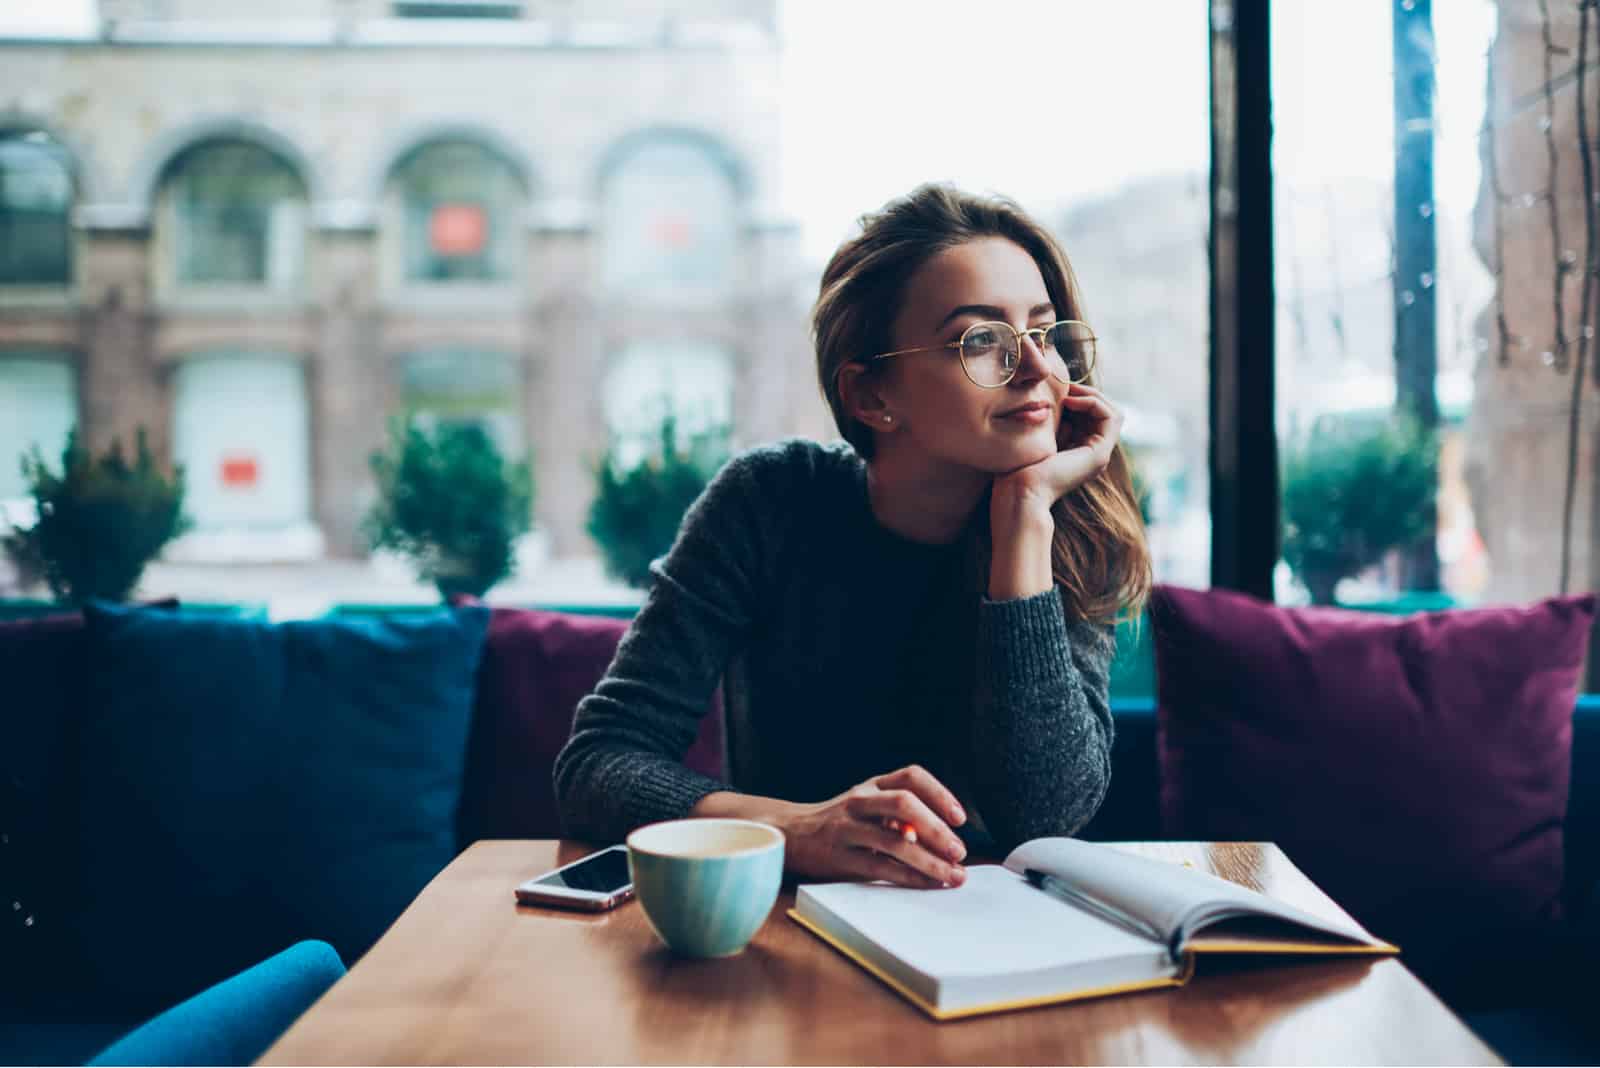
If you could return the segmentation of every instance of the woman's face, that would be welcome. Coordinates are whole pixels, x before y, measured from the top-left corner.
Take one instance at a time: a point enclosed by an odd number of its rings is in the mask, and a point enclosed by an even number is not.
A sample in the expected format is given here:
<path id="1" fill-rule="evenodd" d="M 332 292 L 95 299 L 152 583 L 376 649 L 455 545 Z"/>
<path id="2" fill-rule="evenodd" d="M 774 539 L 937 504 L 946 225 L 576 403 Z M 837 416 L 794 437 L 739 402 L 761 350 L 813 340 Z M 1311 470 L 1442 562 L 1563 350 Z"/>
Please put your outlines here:
<path id="1" fill-rule="evenodd" d="M 980 388 L 967 377 L 954 347 L 898 356 L 886 361 L 878 391 L 895 430 L 879 444 L 887 448 L 896 436 L 936 460 L 991 473 L 1009 472 L 1044 459 L 1057 450 L 1057 432 L 1068 385 L 1053 375 L 1034 339 L 1023 339 L 1019 366 L 1010 382 L 998 388 Z M 954 343 L 974 322 L 1002 321 L 1019 330 L 1049 325 L 1059 319 L 1034 259 L 1016 243 L 998 237 L 976 239 L 943 251 L 924 264 L 911 278 L 892 329 L 893 350 Z"/>

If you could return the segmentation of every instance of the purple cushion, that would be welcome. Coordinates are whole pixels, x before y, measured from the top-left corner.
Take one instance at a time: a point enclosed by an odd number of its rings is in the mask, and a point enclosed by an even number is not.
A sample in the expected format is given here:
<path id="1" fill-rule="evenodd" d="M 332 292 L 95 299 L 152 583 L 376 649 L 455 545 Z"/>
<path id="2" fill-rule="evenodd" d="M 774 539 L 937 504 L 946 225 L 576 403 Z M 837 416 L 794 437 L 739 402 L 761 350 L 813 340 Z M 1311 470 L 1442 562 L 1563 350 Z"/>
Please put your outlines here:
<path id="1" fill-rule="evenodd" d="M 1549 599 L 1527 607 L 1490 608 L 1393 617 L 1327 608 L 1281 608 L 1235 593 L 1160 587 L 1149 608 L 1157 658 L 1163 831 L 1177 838 L 1275 840 L 1313 880 L 1374 931 L 1403 945 L 1443 946 L 1466 931 L 1531 929 L 1560 917 L 1563 876 L 1563 822 L 1567 808 L 1574 701 L 1597 601 L 1593 595 Z"/>
<path id="2" fill-rule="evenodd" d="M 626 620 L 536 610 L 495 608 L 479 670 L 475 713 L 458 824 L 458 839 L 463 846 L 481 838 L 554 838 L 562 835 L 551 777 L 555 758 L 568 739 L 576 706 L 602 678 L 628 625 Z M 722 721 L 720 696 L 714 694 L 697 739 L 684 760 L 689 767 L 711 776 L 722 777 Z"/>

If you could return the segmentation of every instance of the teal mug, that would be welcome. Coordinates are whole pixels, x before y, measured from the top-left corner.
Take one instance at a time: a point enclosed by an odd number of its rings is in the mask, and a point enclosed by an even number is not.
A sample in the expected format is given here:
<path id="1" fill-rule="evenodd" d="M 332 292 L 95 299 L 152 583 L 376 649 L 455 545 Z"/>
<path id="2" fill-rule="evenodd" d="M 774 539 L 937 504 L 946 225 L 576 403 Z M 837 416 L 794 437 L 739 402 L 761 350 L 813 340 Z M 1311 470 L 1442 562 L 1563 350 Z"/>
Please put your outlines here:
<path id="1" fill-rule="evenodd" d="M 627 837 L 629 869 L 637 897 L 653 929 L 675 952 L 692 957 L 726 957 L 741 952 L 766 920 L 777 897 L 782 879 L 785 840 L 781 831 L 765 824 L 737 819 L 686 819 L 653 824 L 637 829 Z"/>

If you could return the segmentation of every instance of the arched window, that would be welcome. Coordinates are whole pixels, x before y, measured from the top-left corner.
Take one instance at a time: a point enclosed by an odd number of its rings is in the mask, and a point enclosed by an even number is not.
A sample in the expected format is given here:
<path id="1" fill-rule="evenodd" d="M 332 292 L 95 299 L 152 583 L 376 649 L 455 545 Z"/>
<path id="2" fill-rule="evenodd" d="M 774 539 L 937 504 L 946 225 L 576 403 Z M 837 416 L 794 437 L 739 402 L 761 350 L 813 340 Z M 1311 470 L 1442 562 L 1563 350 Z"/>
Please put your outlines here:
<path id="1" fill-rule="evenodd" d="M 77 421 L 77 394 L 72 364 L 64 354 L 29 352 L 21 353 L 0 353 L 0 501 L 27 496 L 19 461 L 37 445 L 51 469 L 59 471 L 60 455 L 69 432 Z"/>
<path id="2" fill-rule="evenodd" d="M 176 376 L 174 448 L 186 476 L 186 509 L 199 533 L 238 529 L 268 532 L 309 522 L 310 502 L 309 412 L 302 365 L 290 356 L 272 353 L 223 351 L 189 359 L 179 366 Z"/>
<path id="3" fill-rule="evenodd" d="M 197 145 L 185 151 L 169 166 L 163 188 L 161 219 L 169 276 L 178 286 L 259 286 L 274 290 L 292 289 L 303 279 L 308 194 L 302 180 L 283 159 L 261 146 L 245 141 L 217 140 Z"/>
<path id="4" fill-rule="evenodd" d="M 664 136 L 643 141 L 627 150 L 604 177 L 602 190 L 603 276 L 607 288 L 656 299 L 716 297 L 724 293 L 731 281 L 734 268 L 737 205 L 733 182 L 726 168 L 703 146 L 686 138 Z"/>
<path id="5" fill-rule="evenodd" d="M 732 426 L 733 358 L 725 348 L 714 343 L 687 341 L 637 342 L 625 348 L 605 378 L 602 405 L 616 461 L 626 469 L 654 451 L 659 443 L 662 425 L 669 415 L 675 418 L 681 444 L 698 434 Z"/>
<path id="6" fill-rule="evenodd" d="M 70 213 L 73 197 L 72 171 L 66 149 L 41 130 L 0 132 L 0 285 L 64 285 L 70 281 Z"/>
<path id="7" fill-rule="evenodd" d="M 516 170 L 502 157 L 477 144 L 464 141 L 443 141 L 426 144 L 407 155 L 394 169 L 386 199 L 386 231 L 399 246 L 390 261 L 398 264 L 397 276 L 405 283 L 510 281 L 516 277 L 521 255 L 521 202 L 526 192 Z"/>
<path id="8" fill-rule="evenodd" d="M 522 456 L 525 440 L 516 367 L 512 358 L 505 353 L 453 347 L 443 347 L 417 351 L 406 355 L 401 365 L 402 394 L 405 407 L 432 423 L 475 424 L 483 428 L 508 460 Z"/>

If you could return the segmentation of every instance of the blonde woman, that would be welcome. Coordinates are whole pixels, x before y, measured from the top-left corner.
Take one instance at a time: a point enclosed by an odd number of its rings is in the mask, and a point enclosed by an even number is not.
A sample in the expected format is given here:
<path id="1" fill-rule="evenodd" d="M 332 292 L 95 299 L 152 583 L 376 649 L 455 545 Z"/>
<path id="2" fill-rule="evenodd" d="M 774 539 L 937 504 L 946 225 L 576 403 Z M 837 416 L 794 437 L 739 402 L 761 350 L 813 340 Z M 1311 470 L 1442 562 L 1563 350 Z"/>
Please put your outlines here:
<path id="1" fill-rule="evenodd" d="M 1004 849 L 1035 835 L 1072 835 L 1094 814 L 1108 787 L 1112 730 L 1107 691 L 1116 616 L 1138 610 L 1150 587 L 1149 553 L 1119 436 L 1123 417 L 1092 382 L 1096 350 L 1068 261 L 1048 232 L 1010 202 L 928 185 L 864 218 L 861 233 L 838 249 L 824 272 L 813 324 L 819 382 L 845 443 L 793 441 L 756 449 L 729 462 L 688 513 L 670 552 L 653 566 L 653 586 L 605 677 L 581 704 L 554 776 L 567 834 L 610 841 L 647 822 L 680 817 L 740 817 L 771 823 L 786 833 L 789 872 L 810 879 L 878 879 L 928 889 L 963 882 L 968 827 Z M 703 777 L 681 765 L 713 688 L 725 677 L 731 782 Z"/>

